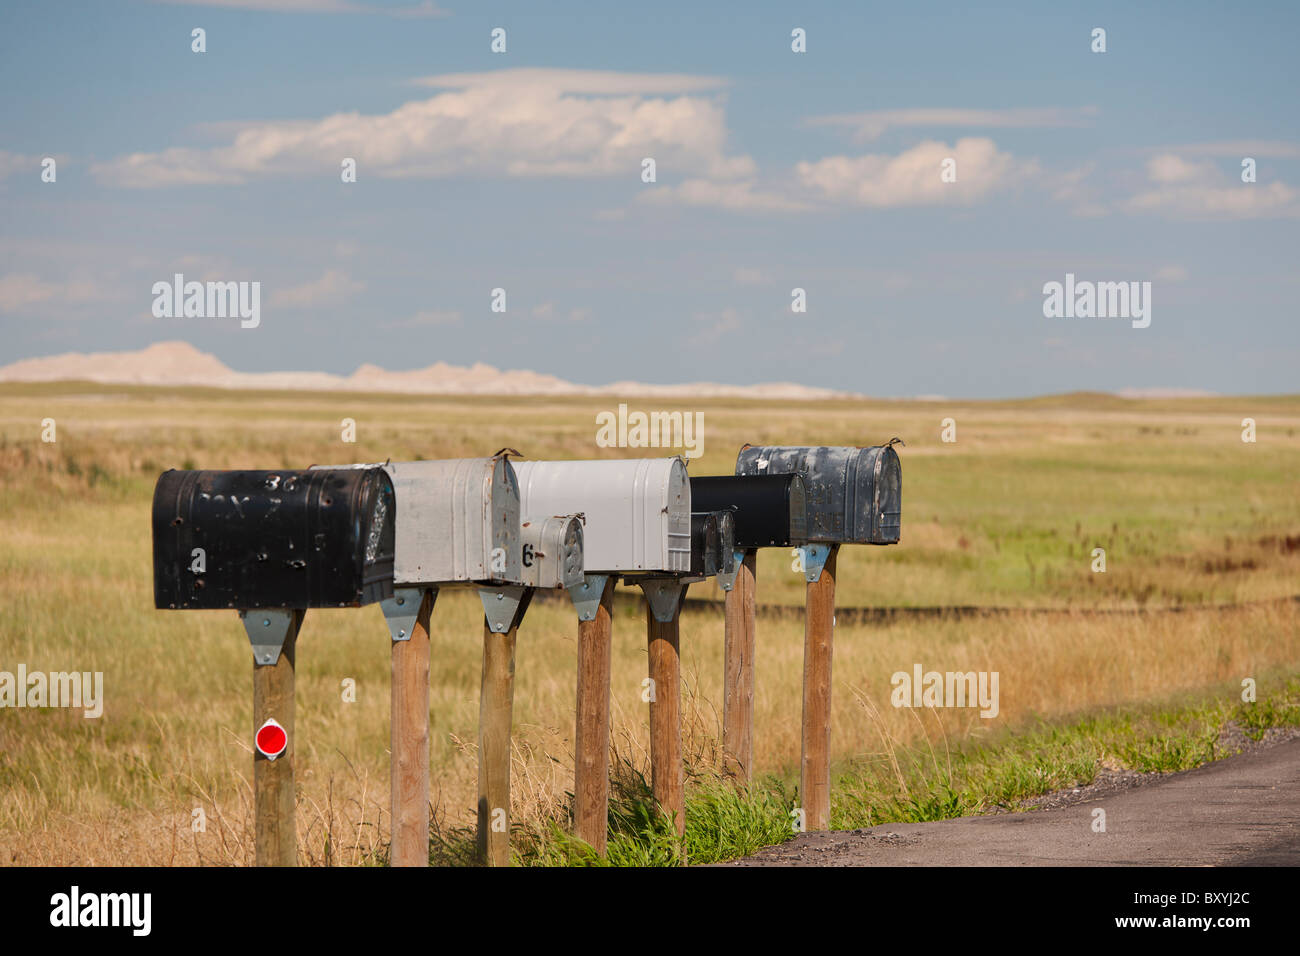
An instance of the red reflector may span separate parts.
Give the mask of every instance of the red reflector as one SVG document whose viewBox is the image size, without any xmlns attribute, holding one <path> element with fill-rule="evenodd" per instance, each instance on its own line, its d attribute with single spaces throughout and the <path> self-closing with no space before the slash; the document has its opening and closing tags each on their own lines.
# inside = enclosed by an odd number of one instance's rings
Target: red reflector
<svg viewBox="0 0 1300 956">
<path fill-rule="evenodd" d="M 257 732 L 255 738 L 255 743 L 258 751 L 268 758 L 273 760 L 283 753 L 287 745 L 287 735 L 283 727 L 272 718 L 267 720 Z"/>
</svg>

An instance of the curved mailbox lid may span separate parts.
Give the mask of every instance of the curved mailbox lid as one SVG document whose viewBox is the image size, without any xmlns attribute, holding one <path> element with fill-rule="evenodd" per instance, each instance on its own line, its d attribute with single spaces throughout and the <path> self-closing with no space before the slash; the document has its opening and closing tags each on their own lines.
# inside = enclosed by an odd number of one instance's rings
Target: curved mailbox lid
<svg viewBox="0 0 1300 956">
<path fill-rule="evenodd" d="M 521 552 L 521 584 L 539 588 L 569 588 L 583 584 L 584 577 L 583 544 L 584 540 L 581 519 L 575 515 L 525 519 L 521 524 L 522 547 Z"/>
<path fill-rule="evenodd" d="M 690 573 L 694 576 L 729 576 L 735 573 L 735 521 L 731 511 L 710 512 L 693 512 L 691 516 L 692 544 Z"/>
<path fill-rule="evenodd" d="M 381 468 L 292 471 L 166 471 L 156 483 L 152 516 L 156 606 L 160 608 L 236 609 L 359 606 L 391 597 L 394 553 L 394 496 L 391 481 Z"/>
<path fill-rule="evenodd" d="M 690 555 L 690 487 L 685 465 L 679 457 L 650 459 L 515 462 L 514 467 L 519 483 L 521 506 L 525 514 L 582 514 L 584 530 L 584 565 L 586 573 L 689 572 Z"/>
<path fill-rule="evenodd" d="M 718 517 L 720 513 L 709 512 L 705 513 L 696 512 L 691 515 L 692 544 L 690 573 L 695 576 L 714 576 L 719 573 L 722 548 Z"/>
<path fill-rule="evenodd" d="M 862 447 L 814 446 L 810 447 L 746 446 L 738 453 L 736 475 L 784 474 L 798 473 L 806 485 L 808 540 L 815 542 L 890 544 L 899 542 L 901 520 L 901 465 L 892 445 Z"/>
<path fill-rule="evenodd" d="M 805 484 L 798 474 L 751 475 L 691 477 L 692 507 L 698 511 L 728 511 L 735 517 L 735 548 L 745 550 L 761 547 L 802 545 L 807 539 L 807 520 Z"/>
</svg>

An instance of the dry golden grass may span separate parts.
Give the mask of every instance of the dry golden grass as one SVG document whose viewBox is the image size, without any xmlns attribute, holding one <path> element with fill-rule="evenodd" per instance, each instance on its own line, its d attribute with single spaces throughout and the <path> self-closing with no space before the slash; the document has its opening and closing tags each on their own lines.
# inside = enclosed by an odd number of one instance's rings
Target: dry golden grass
<svg viewBox="0 0 1300 956">
<path fill-rule="evenodd" d="M 1300 646 L 1300 608 L 1285 598 L 1300 590 L 1300 402 L 1292 398 L 1142 403 L 1078 396 L 1018 403 L 704 403 L 706 454 L 693 473 L 726 473 L 742 442 L 864 443 L 904 436 L 904 531 L 896 549 L 846 548 L 840 560 L 840 607 L 995 605 L 1013 609 L 997 615 L 906 616 L 878 623 L 843 614 L 835 645 L 834 756 L 841 768 L 880 755 L 893 743 L 980 741 L 1001 729 L 1173 697 L 1294 668 Z M 618 456 L 594 445 L 594 414 L 611 403 L 599 400 L 465 401 L 72 386 L 0 387 L 0 669 L 103 671 L 107 702 L 101 720 L 62 710 L 0 710 L 0 864 L 246 864 L 251 862 L 251 658 L 234 614 L 161 612 L 152 608 L 148 505 L 155 477 L 165 467 L 300 467 L 316 463 L 488 454 L 507 444 L 536 457 Z M 310 611 L 299 643 L 297 767 L 301 861 L 345 865 L 381 860 L 388 829 L 388 644 L 379 610 Z M 523 623 L 517 662 L 512 818 L 535 828 L 562 816 L 572 773 L 575 622 L 563 603 L 539 602 Z M 435 609 L 431 685 L 435 818 L 445 831 L 472 824 L 482 611 L 471 592 L 447 592 Z M 798 765 L 802 625 L 797 613 L 760 618 L 755 709 L 756 772 L 794 779 Z M 721 708 L 722 622 L 718 609 L 690 607 L 682 631 L 687 749 L 691 768 L 705 779 L 715 769 Z M 612 698 L 618 758 L 646 770 L 645 617 L 630 591 L 616 607 Z M 1002 713 L 986 722 L 969 710 L 914 711 L 889 707 L 890 675 L 918 663 L 933 670 L 997 670 Z M 761 554 L 759 601 L 800 605 L 803 587 L 786 554 Z M 58 420 L 59 443 L 45 446 L 37 437 L 42 417 Z M 958 444 L 938 442 L 939 418 L 958 419 Z M 1259 422 L 1259 444 L 1239 442 L 1241 417 Z M 359 443 L 339 443 L 338 421 L 357 419 Z M 1107 574 L 1088 570 L 1094 545 L 1108 549 Z M 1263 603 L 1221 610 L 1167 610 L 1179 605 Z M 343 679 L 356 680 L 357 702 L 342 701 Z M 720 597 L 713 583 L 692 588 L 692 596 Z M 204 833 L 190 829 L 195 808 L 207 815 Z"/>
</svg>

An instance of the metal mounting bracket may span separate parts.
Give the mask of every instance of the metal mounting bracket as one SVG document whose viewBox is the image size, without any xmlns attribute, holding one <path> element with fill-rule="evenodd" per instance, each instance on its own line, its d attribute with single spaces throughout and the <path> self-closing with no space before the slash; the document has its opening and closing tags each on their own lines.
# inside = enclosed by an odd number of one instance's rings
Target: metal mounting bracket
<svg viewBox="0 0 1300 956">
<path fill-rule="evenodd" d="M 728 592 L 732 590 L 734 586 L 735 580 L 746 555 L 746 551 L 742 549 L 733 549 L 733 570 L 728 573 L 720 573 L 716 576 L 718 581 L 724 592 Z"/>
<path fill-rule="evenodd" d="M 819 579 L 833 547 L 837 545 L 825 543 L 811 543 L 798 548 L 802 553 L 805 578 L 807 583 L 814 583 Z"/>
<path fill-rule="evenodd" d="M 681 577 L 649 577 L 641 578 L 637 582 L 642 589 L 655 620 L 661 623 L 670 623 L 678 612 L 681 597 L 686 587 L 686 583 Z"/>
<path fill-rule="evenodd" d="M 579 621 L 595 621 L 604 590 L 610 576 L 603 574 L 586 574 L 581 584 L 571 586 L 568 590 L 578 615 Z"/>
<path fill-rule="evenodd" d="M 238 612 L 252 646 L 256 665 L 263 666 L 274 665 L 280 657 L 289 634 L 295 624 L 295 617 L 306 612 L 294 609 L 251 609 Z"/>
<path fill-rule="evenodd" d="M 426 591 L 431 593 L 431 603 L 436 601 L 438 588 L 396 587 L 393 596 L 382 601 L 381 608 L 390 631 L 391 639 L 395 642 L 410 640 Z"/>
<path fill-rule="evenodd" d="M 519 626 L 530 602 L 534 589 L 528 586 L 518 585 L 503 585 L 496 587 L 480 587 L 479 592 L 489 629 L 495 633 L 504 633 Z"/>
</svg>

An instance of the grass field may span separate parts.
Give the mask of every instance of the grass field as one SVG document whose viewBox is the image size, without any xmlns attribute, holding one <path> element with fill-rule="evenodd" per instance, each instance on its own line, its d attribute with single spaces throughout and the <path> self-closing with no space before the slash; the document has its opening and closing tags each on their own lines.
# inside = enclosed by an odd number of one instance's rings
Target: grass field
<svg viewBox="0 0 1300 956">
<path fill-rule="evenodd" d="M 903 535 L 895 548 L 844 548 L 839 561 L 839 607 L 904 609 L 888 618 L 845 611 L 836 629 L 834 684 L 835 823 L 849 825 L 967 813 L 1089 778 L 1101 764 L 1176 770 L 1214 757 L 1218 730 L 1227 719 L 1256 730 L 1300 715 L 1300 420 L 1300 396 L 1144 401 L 1083 394 L 1010 402 L 636 402 L 634 407 L 702 410 L 705 454 L 690 465 L 693 474 L 729 473 L 741 443 L 868 444 L 903 437 Z M 99 720 L 64 709 L 0 709 L 0 863 L 54 864 L 251 863 L 251 652 L 235 614 L 153 610 L 149 515 L 153 482 L 165 468 L 269 468 L 490 454 L 507 445 L 533 458 L 620 457 L 595 445 L 595 414 L 617 404 L 609 399 L 448 399 L 53 384 L 0 386 L 0 671 L 103 671 L 106 703 Z M 309 612 L 298 648 L 297 763 L 301 860 L 319 864 L 383 863 L 387 840 L 389 639 L 378 608 Z M 692 605 L 682 621 L 691 860 L 720 859 L 787 836 L 798 778 L 802 624 L 796 612 L 761 616 L 754 728 L 759 785 L 742 800 L 717 785 L 722 666 L 722 611 Z M 570 607 L 541 601 L 526 617 L 518 650 L 512 806 L 520 862 L 590 862 L 563 833 L 571 784 L 576 625 Z M 435 859 L 463 862 L 474 808 L 481 610 L 471 592 L 441 596 L 434 617 L 431 700 Z M 645 616 L 632 591 L 620 590 L 614 633 L 615 863 L 674 863 L 680 850 L 646 810 Z M 999 671 L 1000 714 L 891 708 L 889 675 L 919 662 L 926 669 Z M 759 602 L 800 606 L 804 588 L 786 552 L 766 551 L 759 558 Z M 1241 680 L 1257 680 L 1260 702 L 1241 704 Z M 340 419 L 356 419 L 357 443 L 340 441 Z M 940 421 L 955 418 L 957 442 L 940 441 Z M 57 443 L 40 441 L 44 418 L 57 421 Z M 1256 420 L 1258 442 L 1240 440 L 1245 417 Z M 721 597 L 713 583 L 692 587 L 691 597 Z M 1093 573 L 1093 548 L 1105 548 L 1106 573 Z M 998 613 L 932 612 L 959 607 L 998 607 Z M 343 679 L 356 680 L 356 702 L 343 702 Z"/>
</svg>

